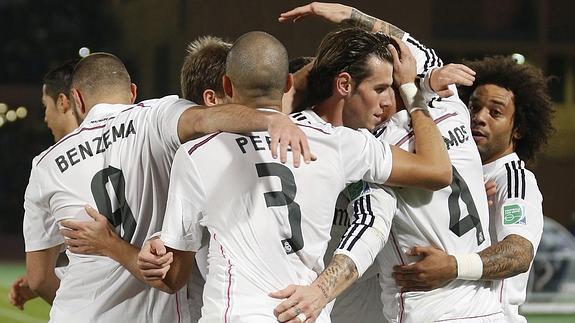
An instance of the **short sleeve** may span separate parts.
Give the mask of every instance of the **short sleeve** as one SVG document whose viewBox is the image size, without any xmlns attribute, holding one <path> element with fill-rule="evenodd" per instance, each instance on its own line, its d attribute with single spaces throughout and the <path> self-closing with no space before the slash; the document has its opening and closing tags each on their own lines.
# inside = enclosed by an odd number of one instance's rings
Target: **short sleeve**
<svg viewBox="0 0 575 323">
<path fill-rule="evenodd" d="M 25 192 L 24 203 L 24 209 L 23 232 L 25 243 L 25 251 L 28 252 L 47 249 L 64 243 L 64 237 L 60 234 L 58 225 L 55 217 L 51 214 L 49 206 L 49 197 L 44 195 L 41 189 L 41 176 L 38 172 L 37 168 L 33 166 L 28 184 Z"/>
<path fill-rule="evenodd" d="M 151 126 L 154 131 L 152 133 L 161 141 L 163 145 L 174 151 L 176 151 L 181 144 L 178 135 L 178 123 L 181 116 L 187 109 L 193 106 L 197 106 L 197 104 L 184 99 L 180 99 L 176 96 L 169 96 L 163 98 L 158 101 L 157 106 L 153 108 L 151 112 L 152 114 L 149 120 Z"/>
<path fill-rule="evenodd" d="M 392 156 L 391 149 L 388 143 L 380 141 L 365 129 L 357 130 L 353 130 L 340 126 L 337 130 L 339 134 L 341 160 L 345 178 L 348 183 L 352 183 L 363 179 L 364 181 L 382 184 L 386 182 L 391 173 L 392 165 Z"/>
<path fill-rule="evenodd" d="M 166 246 L 179 250 L 197 252 L 202 246 L 203 227 L 200 222 L 203 220 L 203 212 L 205 201 L 205 194 L 201 182 L 201 178 L 193 162 L 188 153 L 187 145 L 182 145 L 175 155 L 171 171 L 167 205 L 161 236 Z"/>
</svg>

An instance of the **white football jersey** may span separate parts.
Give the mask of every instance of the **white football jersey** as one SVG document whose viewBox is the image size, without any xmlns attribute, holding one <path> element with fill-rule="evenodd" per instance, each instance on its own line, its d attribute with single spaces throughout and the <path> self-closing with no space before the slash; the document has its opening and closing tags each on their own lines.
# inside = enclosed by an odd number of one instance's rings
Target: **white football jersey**
<svg viewBox="0 0 575 323">
<path fill-rule="evenodd" d="M 161 99 L 149 100 L 134 105 L 98 104 L 91 109 L 80 127 L 34 159 L 30 180 L 25 196 L 24 233 L 27 251 L 42 250 L 62 243 L 63 239 L 58 230 L 58 222 L 65 219 L 92 220 L 84 211 L 84 204 L 95 206 L 116 228 L 118 234 L 125 240 L 138 247 L 142 246 L 147 237 L 161 228 L 167 198 L 168 178 L 173 157 L 180 144 L 177 132 L 178 120 L 183 111 L 194 104 L 172 95 Z M 118 263 L 106 257 L 81 255 L 67 252 L 70 261 L 55 298 L 50 315 L 52 322 L 172 322 L 187 321 L 189 317 L 184 288 L 173 296 L 149 287 L 138 280 Z"/>
<path fill-rule="evenodd" d="M 481 161 L 470 131 L 470 118 L 466 107 L 455 95 L 447 99 L 436 99 L 430 102 L 430 112 L 444 138 L 453 167 L 453 181 L 450 186 L 435 192 L 411 188 L 393 188 L 397 201 L 397 207 L 388 241 L 377 258 L 380 270 L 380 279 L 385 316 L 391 322 L 429 322 L 441 320 L 458 320 L 478 317 L 495 319 L 501 316 L 501 308 L 490 282 L 456 280 L 443 287 L 427 292 L 400 293 L 391 275 L 394 266 L 416 262 L 418 258 L 407 256 L 407 251 L 414 246 L 434 246 L 443 250 L 450 254 L 465 254 L 478 252 L 489 245 L 488 220 L 488 209 L 481 168 Z M 410 120 L 406 111 L 400 111 L 378 132 L 379 139 L 394 144 L 407 151 L 414 151 L 414 138 L 410 125 Z M 372 195 L 371 209 L 373 213 L 385 213 L 377 203 L 377 191 L 373 187 L 359 198 Z"/>
<path fill-rule="evenodd" d="M 319 159 L 298 168 L 293 167 L 290 157 L 285 165 L 273 159 L 269 150 L 269 136 L 264 131 L 245 135 L 218 133 L 185 144 L 178 150 L 173 163 L 167 211 L 161 237 L 169 247 L 180 250 L 196 251 L 201 245 L 203 227 L 207 227 L 210 235 L 208 263 L 209 268 L 205 286 L 201 322 L 274 322 L 273 308 L 283 301 L 267 296 L 271 292 L 286 288 L 290 284 L 310 284 L 324 268 L 323 257 L 329 240 L 335 202 L 339 192 L 349 183 L 361 179 L 382 183 L 386 181 L 391 171 L 391 154 L 389 146 L 380 142 L 365 130 L 357 131 L 341 127 L 336 128 L 324 123 L 300 125 L 308 137 L 312 151 Z M 317 322 L 329 322 L 328 312 L 323 311 Z"/>
<path fill-rule="evenodd" d="M 492 180 L 496 182 L 497 192 L 493 199 L 493 205 L 489 206 L 490 220 L 490 232 L 493 243 L 500 241 L 510 234 L 516 234 L 532 242 L 534 254 L 537 250 L 543 230 L 542 196 L 539 190 L 536 179 L 533 173 L 525 168 L 525 164 L 516 154 L 512 153 L 483 166 L 485 180 Z M 518 313 L 518 307 L 525 302 L 527 284 L 531 267 L 527 272 L 499 281 L 498 294 L 503 305 L 505 315 L 509 322 L 526 322 L 525 318 Z"/>
</svg>

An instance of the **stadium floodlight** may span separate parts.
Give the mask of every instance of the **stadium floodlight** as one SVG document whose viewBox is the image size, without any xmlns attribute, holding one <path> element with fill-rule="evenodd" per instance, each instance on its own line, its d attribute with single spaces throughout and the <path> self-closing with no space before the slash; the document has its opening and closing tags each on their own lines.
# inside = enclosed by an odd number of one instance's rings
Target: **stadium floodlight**
<svg viewBox="0 0 575 323">
<path fill-rule="evenodd" d="M 10 122 L 12 122 L 16 120 L 17 118 L 16 112 L 13 110 L 8 110 L 6 114 L 6 120 Z"/>
<path fill-rule="evenodd" d="M 27 107 L 21 106 L 16 109 L 16 114 L 19 119 L 24 119 L 27 115 L 28 112 L 26 108 Z"/>
<path fill-rule="evenodd" d="M 5 114 L 8 109 L 8 108 L 7 104 L 3 103 L 0 103 L 0 114 Z"/>
<path fill-rule="evenodd" d="M 78 52 L 79 56 L 83 58 L 84 57 L 88 56 L 91 52 L 89 48 L 87 47 L 81 47 Z"/>
<path fill-rule="evenodd" d="M 517 64 L 524 64 L 525 60 L 525 59 L 524 55 L 517 53 L 515 53 L 511 55 L 511 58 L 515 60 Z"/>
</svg>

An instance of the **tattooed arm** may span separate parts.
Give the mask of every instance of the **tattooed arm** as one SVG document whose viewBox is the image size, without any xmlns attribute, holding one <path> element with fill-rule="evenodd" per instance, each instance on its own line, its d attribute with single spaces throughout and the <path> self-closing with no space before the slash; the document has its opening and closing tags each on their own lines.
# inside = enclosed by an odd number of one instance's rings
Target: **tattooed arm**
<svg viewBox="0 0 575 323">
<path fill-rule="evenodd" d="M 340 254 L 336 254 L 332 259 L 329 265 L 316 279 L 310 286 L 301 286 L 291 285 L 284 289 L 270 294 L 271 298 L 286 299 L 274 309 L 274 314 L 278 319 L 279 322 L 287 322 L 296 317 L 301 313 L 305 314 L 307 319 L 314 320 L 318 317 L 322 309 L 358 279 L 358 272 L 355 264 L 348 256 Z"/>
<path fill-rule="evenodd" d="M 402 39 L 406 32 L 394 25 L 390 23 L 371 16 L 364 13 L 354 8 L 352 8 L 351 14 L 349 20 L 345 20 L 341 23 L 350 23 L 361 28 L 374 32 L 381 32 L 387 35 L 393 36 Z"/>
<path fill-rule="evenodd" d="M 501 241 L 485 249 L 479 253 L 483 263 L 483 270 L 482 279 L 489 280 L 508 278 L 527 271 L 534 256 L 533 244 L 528 240 L 516 234 L 510 234 Z"/>
<path fill-rule="evenodd" d="M 454 257 L 441 250 L 431 247 L 415 247 L 410 252 L 412 256 L 422 256 L 421 260 L 413 264 L 400 266 L 395 266 L 393 275 L 398 286 L 402 287 L 402 291 L 423 291 L 435 289 L 448 283 L 457 278 L 457 264 Z M 483 264 L 482 280 L 494 280 L 508 278 L 526 272 L 529 268 L 534 255 L 532 242 L 516 234 L 510 234 L 501 241 L 490 246 L 479 253 Z"/>
<path fill-rule="evenodd" d="M 352 7 L 335 3 L 330 3 L 312 2 L 310 4 L 298 7 L 281 14 L 278 20 L 281 22 L 294 22 L 308 15 L 314 15 L 322 18 L 330 22 L 338 24 L 343 23 L 350 24 L 374 32 L 382 32 L 388 35 L 394 36 L 401 39 L 406 32 L 387 22 L 368 15 Z"/>
</svg>

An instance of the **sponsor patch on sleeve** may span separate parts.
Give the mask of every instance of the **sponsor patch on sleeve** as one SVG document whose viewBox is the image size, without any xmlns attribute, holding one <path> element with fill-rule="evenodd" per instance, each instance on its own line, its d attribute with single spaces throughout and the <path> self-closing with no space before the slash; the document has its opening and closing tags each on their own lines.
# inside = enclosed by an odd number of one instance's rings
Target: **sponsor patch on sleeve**
<svg viewBox="0 0 575 323">
<path fill-rule="evenodd" d="M 349 200 L 352 201 L 361 196 L 362 194 L 371 192 L 370 191 L 369 184 L 366 182 L 362 181 L 358 181 L 347 186 L 345 190 L 345 192 Z"/>
<path fill-rule="evenodd" d="M 523 206 L 519 204 L 511 204 L 503 206 L 502 213 L 503 225 L 526 224 L 526 216 L 525 211 Z"/>
</svg>

